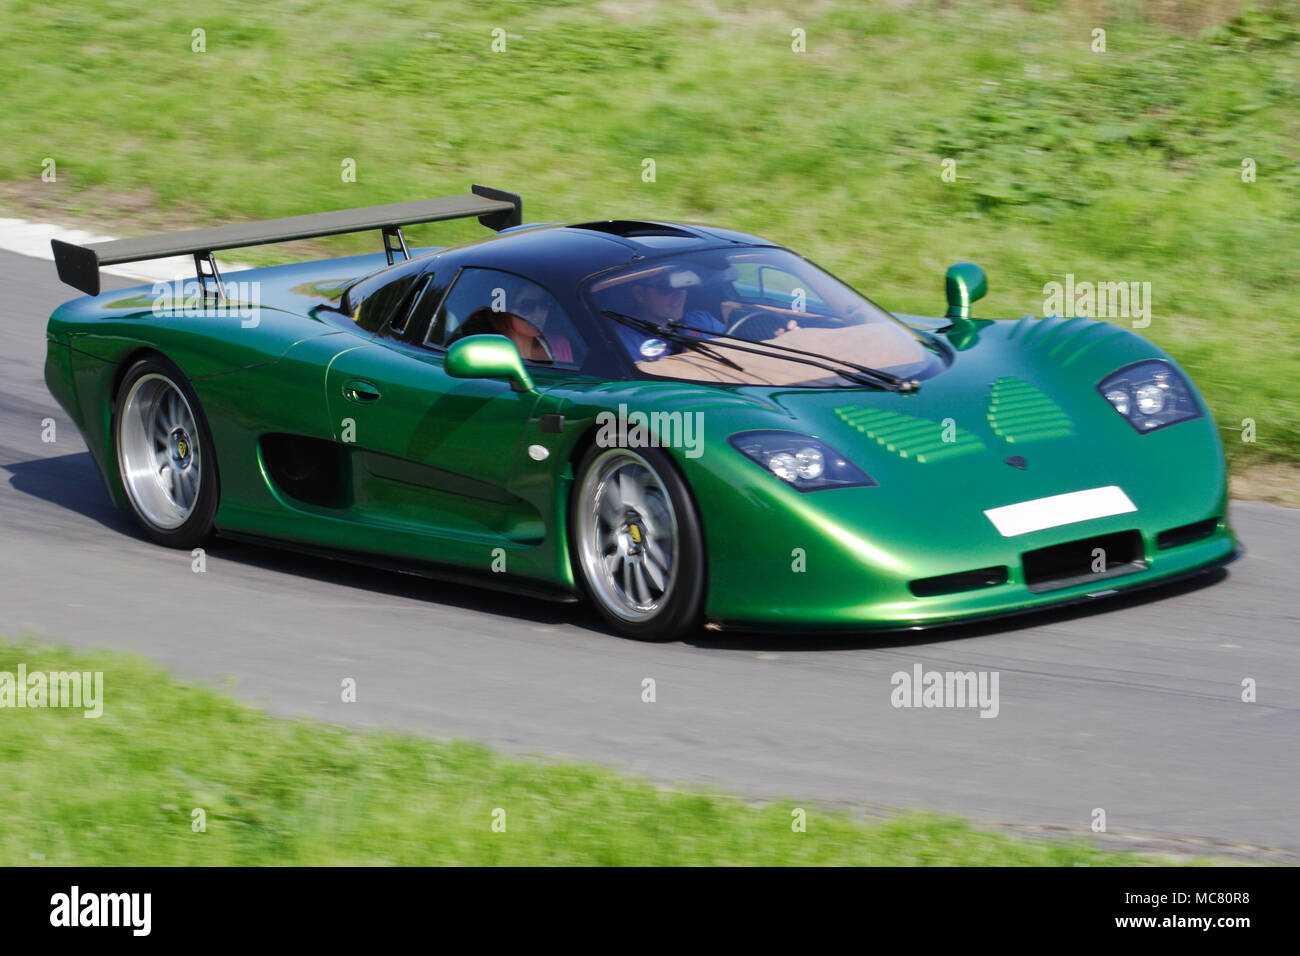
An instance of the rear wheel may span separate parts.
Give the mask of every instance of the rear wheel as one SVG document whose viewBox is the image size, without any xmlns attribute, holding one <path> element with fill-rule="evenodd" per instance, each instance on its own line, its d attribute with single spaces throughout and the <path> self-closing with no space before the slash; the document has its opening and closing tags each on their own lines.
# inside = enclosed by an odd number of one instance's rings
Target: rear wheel
<svg viewBox="0 0 1300 956">
<path fill-rule="evenodd" d="M 131 510 L 148 537 L 161 544 L 179 548 L 192 548 L 210 537 L 219 498 L 219 482 L 210 433 L 196 395 L 177 366 L 162 357 L 149 357 L 132 363 L 123 379 L 116 398 L 113 429 L 119 473 Z"/>
<path fill-rule="evenodd" d="M 702 534 L 691 495 L 668 455 L 658 449 L 591 448 L 580 462 L 571 511 L 571 532 L 576 566 L 585 590 L 604 619 L 623 634 L 640 640 L 675 640 L 697 623 L 705 593 L 705 564 Z"/>
</svg>

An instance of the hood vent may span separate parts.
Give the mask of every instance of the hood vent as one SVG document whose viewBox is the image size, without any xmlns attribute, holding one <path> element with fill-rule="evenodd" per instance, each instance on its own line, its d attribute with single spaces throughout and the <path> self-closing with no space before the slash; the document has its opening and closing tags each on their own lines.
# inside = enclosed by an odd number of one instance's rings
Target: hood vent
<svg viewBox="0 0 1300 956">
<path fill-rule="evenodd" d="M 1014 377 L 1001 377 L 991 385 L 988 407 L 988 420 L 993 431 L 1007 443 L 1016 444 L 1067 437 L 1073 434 L 1073 423 L 1063 410 L 1039 388 Z"/>
<path fill-rule="evenodd" d="M 1011 328 L 1008 339 L 1028 348 L 1045 350 L 1048 356 L 1061 364 L 1063 368 L 1071 365 L 1086 353 L 1104 342 L 1125 334 L 1125 330 L 1107 322 L 1081 317 L 1065 318 L 1054 316 L 1037 319 L 1027 315 Z"/>
<path fill-rule="evenodd" d="M 983 450 L 985 446 L 978 437 L 967 431 L 930 420 L 875 408 L 849 405 L 836 408 L 836 413 L 844 422 L 860 431 L 883 447 L 905 459 L 912 459 L 920 463 L 942 461 Z M 944 441 L 946 436 L 953 440 Z"/>
</svg>

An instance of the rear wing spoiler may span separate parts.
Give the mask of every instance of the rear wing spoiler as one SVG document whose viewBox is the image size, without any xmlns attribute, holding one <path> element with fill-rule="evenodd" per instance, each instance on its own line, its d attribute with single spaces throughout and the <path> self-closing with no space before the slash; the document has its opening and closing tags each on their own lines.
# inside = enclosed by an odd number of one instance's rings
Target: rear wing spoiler
<svg viewBox="0 0 1300 956">
<path fill-rule="evenodd" d="M 520 195 L 475 184 L 470 194 L 199 229 L 80 246 L 55 239 L 50 241 L 60 280 L 91 296 L 100 294 L 100 270 L 103 266 L 193 254 L 200 283 L 206 296 L 208 279 L 214 283 L 217 296 L 223 293 L 213 253 L 221 250 L 378 229 L 382 230 L 384 247 L 389 264 L 393 264 L 395 252 L 410 257 L 400 226 L 475 217 L 484 225 L 497 231 L 522 224 L 522 203 Z"/>
</svg>

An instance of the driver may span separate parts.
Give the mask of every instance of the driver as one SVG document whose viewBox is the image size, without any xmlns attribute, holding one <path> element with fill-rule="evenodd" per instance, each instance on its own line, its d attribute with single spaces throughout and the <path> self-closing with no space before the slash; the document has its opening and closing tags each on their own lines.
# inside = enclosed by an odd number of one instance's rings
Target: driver
<svg viewBox="0 0 1300 956">
<path fill-rule="evenodd" d="M 684 311 L 688 288 L 701 285 L 700 277 L 692 270 L 668 268 L 638 279 L 631 284 L 636 317 L 660 326 L 669 327 L 694 337 L 704 337 L 725 333 L 726 327 L 720 318 L 705 310 Z M 617 323 L 616 332 L 634 360 L 652 359 L 682 351 L 682 345 L 656 337 L 651 333 Z"/>
<path fill-rule="evenodd" d="M 727 323 L 707 310 L 684 311 L 688 289 L 703 284 L 698 274 L 691 269 L 672 266 L 634 280 L 630 287 L 635 305 L 634 314 L 639 318 L 698 339 L 728 333 Z M 635 361 L 655 359 L 663 355 L 677 354 L 683 350 L 683 345 L 619 323 L 615 330 Z M 776 337 L 799 326 L 793 318 L 783 326 L 779 326 L 770 333 Z"/>
</svg>

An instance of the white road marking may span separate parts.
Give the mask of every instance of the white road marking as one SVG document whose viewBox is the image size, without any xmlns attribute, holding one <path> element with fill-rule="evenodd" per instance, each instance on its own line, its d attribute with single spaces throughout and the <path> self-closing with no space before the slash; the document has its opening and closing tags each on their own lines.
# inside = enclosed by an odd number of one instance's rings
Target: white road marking
<svg viewBox="0 0 1300 956">
<path fill-rule="evenodd" d="M 49 261 L 54 260 L 49 240 L 54 239 L 80 245 L 109 241 L 119 237 L 97 234 L 82 230 L 70 229 L 47 223 L 36 223 L 20 219 L 0 218 L 0 250 Z M 196 273 L 192 256 L 180 256 L 168 258 L 101 267 L 103 273 L 150 282 L 169 282 L 194 278 Z M 218 268 L 222 274 L 252 268 L 246 265 L 219 261 Z"/>
</svg>

